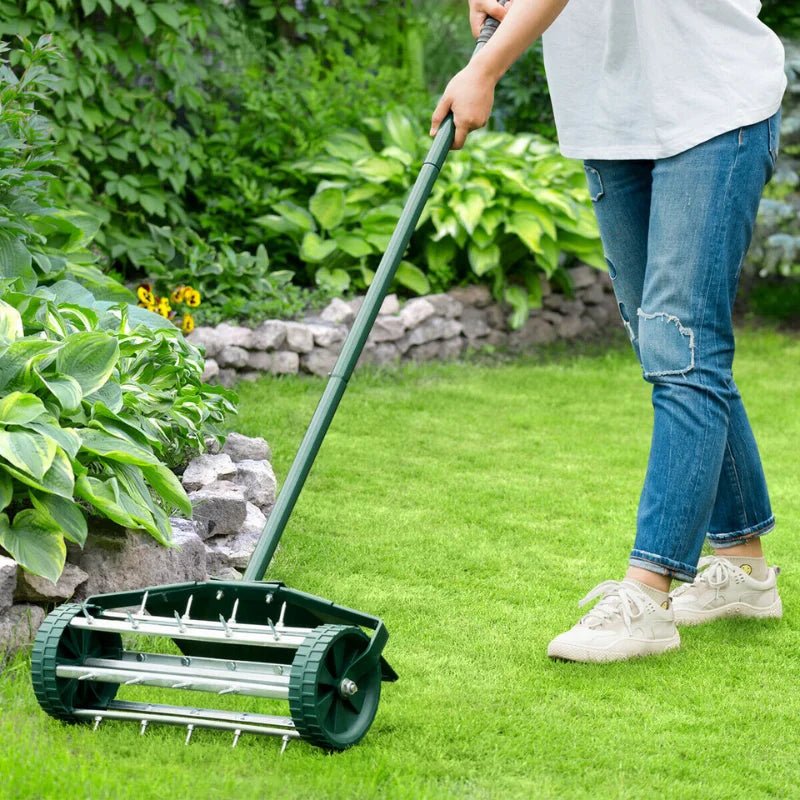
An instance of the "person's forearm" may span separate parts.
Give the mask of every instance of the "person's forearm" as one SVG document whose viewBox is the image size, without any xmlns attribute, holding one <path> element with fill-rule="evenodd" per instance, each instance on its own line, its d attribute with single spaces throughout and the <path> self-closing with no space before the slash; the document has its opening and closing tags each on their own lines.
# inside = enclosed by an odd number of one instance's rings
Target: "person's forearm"
<svg viewBox="0 0 800 800">
<path fill-rule="evenodd" d="M 509 68 L 523 53 L 555 20 L 567 4 L 568 0 L 514 0 L 503 21 L 490 40 L 472 60 L 471 66 L 478 67 L 485 75 L 496 83 Z"/>
</svg>

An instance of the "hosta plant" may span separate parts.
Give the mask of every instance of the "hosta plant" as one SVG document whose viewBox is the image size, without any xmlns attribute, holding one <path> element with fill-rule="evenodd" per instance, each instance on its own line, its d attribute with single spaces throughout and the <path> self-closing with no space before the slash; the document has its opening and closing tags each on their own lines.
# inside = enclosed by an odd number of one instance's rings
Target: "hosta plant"
<svg viewBox="0 0 800 800">
<path fill-rule="evenodd" d="M 561 158 L 555 145 L 535 135 L 477 132 L 471 135 L 466 149 L 451 154 L 443 168 L 411 242 L 407 259 L 400 264 L 396 281 L 409 292 L 421 294 L 478 278 L 490 284 L 496 297 L 512 306 L 512 325 L 522 324 L 530 306 L 540 303 L 540 274 L 564 282 L 559 256 L 562 252 L 604 269 L 601 245 L 580 163 Z M 326 156 L 294 165 L 321 178 L 307 205 L 286 201 L 275 203 L 272 213 L 259 218 L 269 238 L 279 241 L 292 240 L 301 263 L 319 285 L 341 292 L 368 286 L 401 212 L 402 202 L 431 142 L 410 116 L 394 111 L 374 123 L 374 143 L 357 132 L 337 132 L 324 145 Z"/>
</svg>

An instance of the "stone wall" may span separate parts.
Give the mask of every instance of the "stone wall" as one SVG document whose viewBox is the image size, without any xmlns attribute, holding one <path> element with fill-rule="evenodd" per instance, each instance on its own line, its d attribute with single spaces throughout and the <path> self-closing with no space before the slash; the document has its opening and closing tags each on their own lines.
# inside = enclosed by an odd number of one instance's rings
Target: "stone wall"
<svg viewBox="0 0 800 800">
<path fill-rule="evenodd" d="M 784 42 L 786 53 L 786 69 L 788 84 L 782 108 L 781 142 L 779 160 L 772 181 L 773 185 L 790 189 L 789 193 L 783 200 L 763 199 L 760 206 L 757 229 L 747 258 L 748 268 L 751 273 L 764 275 L 793 274 L 797 277 L 800 270 L 800 42 Z"/>
<path fill-rule="evenodd" d="M 401 361 L 424 361 L 457 358 L 469 349 L 478 350 L 488 345 L 521 351 L 560 339 L 569 339 L 594 335 L 611 325 L 620 327 L 621 323 L 608 274 L 581 264 L 568 271 L 574 291 L 572 298 L 555 291 L 543 280 L 543 307 L 532 311 L 530 318 L 521 330 L 510 330 L 507 324 L 507 310 L 493 301 L 487 287 L 478 285 L 454 289 L 447 293 L 411 299 L 401 305 L 396 295 L 389 295 L 384 301 L 359 363 L 383 365 Z M 254 379 L 265 373 L 276 375 L 302 372 L 323 376 L 331 370 L 364 297 L 347 301 L 335 298 L 318 316 L 308 316 L 301 321 L 268 320 L 255 328 L 222 324 L 216 327 L 198 327 L 188 338 L 206 349 L 206 379 L 229 385 L 238 379 Z"/>
</svg>

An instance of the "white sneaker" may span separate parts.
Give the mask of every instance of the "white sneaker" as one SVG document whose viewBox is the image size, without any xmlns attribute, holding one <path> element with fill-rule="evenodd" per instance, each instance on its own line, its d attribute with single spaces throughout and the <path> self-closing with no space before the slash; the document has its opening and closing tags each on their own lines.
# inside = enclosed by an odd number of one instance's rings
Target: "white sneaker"
<svg viewBox="0 0 800 800">
<path fill-rule="evenodd" d="M 758 581 L 722 556 L 705 556 L 698 561 L 700 570 L 692 583 L 677 588 L 671 595 L 677 624 L 694 625 L 724 617 L 777 618 L 782 617 L 782 603 L 777 590 L 776 579 L 780 569 L 776 567 L 769 567 L 767 580 Z"/>
<path fill-rule="evenodd" d="M 608 662 L 624 660 L 635 657 L 662 653 L 680 647 L 680 638 L 675 623 L 671 604 L 667 603 L 667 608 L 661 607 L 634 583 L 625 581 L 604 581 L 590 591 L 578 604 L 582 606 L 600 595 L 600 601 L 577 624 L 551 641 L 547 653 L 552 658 L 584 662 Z"/>
</svg>

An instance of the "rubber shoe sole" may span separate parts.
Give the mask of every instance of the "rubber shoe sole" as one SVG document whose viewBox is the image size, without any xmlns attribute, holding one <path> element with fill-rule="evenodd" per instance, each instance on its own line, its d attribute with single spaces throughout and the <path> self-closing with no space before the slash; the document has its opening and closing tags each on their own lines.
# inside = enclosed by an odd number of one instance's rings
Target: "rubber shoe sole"
<svg viewBox="0 0 800 800">
<path fill-rule="evenodd" d="M 589 663 L 608 663 L 655 655 L 678 649 L 680 645 L 680 635 L 676 632 L 674 636 L 668 639 L 643 641 L 639 640 L 625 640 L 626 646 L 607 649 L 595 649 L 553 640 L 548 647 L 547 654 L 550 658 L 566 661 Z"/>
<path fill-rule="evenodd" d="M 688 626 L 701 624 L 719 619 L 728 618 L 771 619 L 777 619 L 782 618 L 782 602 L 780 597 L 770 607 L 755 607 L 745 603 L 738 602 L 728 604 L 719 608 L 708 610 L 692 610 L 675 608 L 675 624 Z"/>
</svg>

